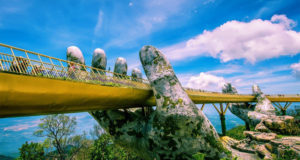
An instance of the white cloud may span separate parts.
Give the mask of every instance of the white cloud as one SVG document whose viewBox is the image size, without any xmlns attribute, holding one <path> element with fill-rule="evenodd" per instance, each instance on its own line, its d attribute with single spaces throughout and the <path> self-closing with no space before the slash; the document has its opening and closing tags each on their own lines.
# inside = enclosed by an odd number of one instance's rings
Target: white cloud
<svg viewBox="0 0 300 160">
<path fill-rule="evenodd" d="M 96 25 L 94 29 L 94 33 L 97 34 L 98 34 L 102 26 L 103 20 L 103 12 L 100 10 L 98 14 L 97 24 Z"/>
<path fill-rule="evenodd" d="M 2 130 L 7 131 L 18 131 L 25 130 L 29 128 L 37 126 L 37 124 L 30 124 L 32 125 L 28 124 L 20 124 L 18 125 L 6 127 Z"/>
<path fill-rule="evenodd" d="M 285 28 L 290 29 L 296 26 L 296 22 L 292 21 L 294 20 L 289 19 L 284 15 L 274 15 L 273 17 L 272 15 L 271 22 L 275 23 L 273 22 L 277 23 L 276 22 L 280 24 L 284 25 Z"/>
<path fill-rule="evenodd" d="M 223 77 L 219 77 L 214 75 L 202 72 L 197 76 L 190 76 L 192 77 L 188 80 L 187 87 L 197 89 L 212 91 L 215 91 L 220 92 L 222 88 L 226 82 L 224 78 Z"/>
<path fill-rule="evenodd" d="M 278 75 L 279 72 L 286 71 L 291 71 L 290 65 L 286 65 L 278 66 L 272 69 L 266 68 L 261 68 L 259 72 L 256 70 L 252 70 L 247 67 L 240 66 L 234 65 L 232 70 L 230 67 L 223 69 L 219 69 L 208 71 L 204 73 L 200 73 L 200 75 L 190 74 L 192 73 L 178 74 L 177 76 L 181 83 L 185 87 L 202 89 L 204 90 L 221 92 L 221 89 L 225 82 L 230 82 L 233 86 L 237 88 L 238 92 L 242 94 L 252 94 L 252 85 L 257 83 L 261 87 L 266 94 L 295 94 L 299 93 L 300 82 L 294 79 L 293 79 L 291 75 Z M 226 77 L 221 77 L 224 75 Z"/>
<path fill-rule="evenodd" d="M 19 124 L 3 128 L 4 131 L 20 131 L 28 129 L 34 127 L 38 126 L 38 124 L 42 121 L 38 120 L 34 120 L 36 121 L 32 121 L 25 123 L 27 124 Z"/>
<path fill-rule="evenodd" d="M 299 63 L 295 63 L 290 66 L 292 68 L 293 72 L 293 73 L 296 77 L 300 78 L 300 61 Z"/>
<path fill-rule="evenodd" d="M 300 52 L 300 33 L 290 29 L 296 24 L 293 20 L 289 19 L 284 15 L 275 15 L 269 20 L 255 19 L 249 22 L 229 21 L 211 31 L 204 30 L 203 33 L 187 41 L 162 49 L 169 59 L 174 60 L 178 60 L 203 55 L 209 55 L 216 58 L 220 58 L 222 62 L 226 62 L 237 59 L 245 59 L 253 64 L 257 61 L 285 55 L 294 55 Z"/>
</svg>

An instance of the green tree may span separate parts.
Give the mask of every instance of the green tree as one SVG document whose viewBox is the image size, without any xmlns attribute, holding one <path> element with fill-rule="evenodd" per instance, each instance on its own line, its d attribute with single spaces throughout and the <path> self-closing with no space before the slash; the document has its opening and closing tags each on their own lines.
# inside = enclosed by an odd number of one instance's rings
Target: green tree
<svg viewBox="0 0 300 160">
<path fill-rule="evenodd" d="M 38 143 L 33 143 L 35 142 L 28 143 L 26 140 L 25 145 L 24 143 L 20 149 L 19 147 L 20 153 L 20 158 L 19 156 L 18 160 L 41 160 L 45 159 L 44 152 L 44 150 L 43 145 L 42 145 Z"/>
<path fill-rule="evenodd" d="M 68 152 L 68 158 L 71 159 L 80 153 L 83 157 L 86 157 L 86 152 L 83 151 L 89 150 L 87 149 L 91 146 L 90 143 L 90 139 L 89 141 L 86 137 L 86 133 L 81 134 L 83 135 L 77 135 L 73 136 L 68 139 L 68 145 L 71 146 L 71 147 Z"/>
<path fill-rule="evenodd" d="M 109 159 L 110 152 L 110 148 L 109 147 L 112 143 L 112 142 L 109 135 L 107 134 L 102 134 L 98 139 L 94 141 L 94 144 L 92 148 L 91 149 L 91 159 L 94 160 L 104 160 Z"/>
<path fill-rule="evenodd" d="M 90 130 L 90 133 L 89 131 L 91 137 L 96 140 L 97 139 L 99 139 L 101 135 L 105 133 L 105 132 L 101 127 L 101 126 L 96 124 L 94 125 L 92 130 Z"/>
<path fill-rule="evenodd" d="M 34 135 L 41 137 L 46 137 L 50 140 L 52 145 L 55 147 L 58 154 L 59 159 L 63 160 L 66 159 L 67 155 L 67 149 L 69 140 L 69 136 L 70 136 L 75 132 L 76 122 L 76 118 L 74 117 L 70 117 L 63 114 L 57 114 L 53 115 L 49 115 L 44 118 L 41 119 L 41 123 L 38 125 L 39 129 L 38 130 L 34 132 Z"/>
<path fill-rule="evenodd" d="M 141 160 L 135 154 L 127 151 L 123 148 L 116 144 L 114 144 L 112 139 L 110 135 L 106 133 L 102 133 L 97 140 L 94 141 L 94 145 L 90 148 L 90 159 L 93 160 L 136 160 Z"/>
</svg>

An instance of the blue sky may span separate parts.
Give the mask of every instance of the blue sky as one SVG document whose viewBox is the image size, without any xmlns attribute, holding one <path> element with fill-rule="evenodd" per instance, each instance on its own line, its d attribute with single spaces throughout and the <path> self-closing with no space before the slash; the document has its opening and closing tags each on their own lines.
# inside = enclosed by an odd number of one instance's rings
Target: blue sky
<svg viewBox="0 0 300 160">
<path fill-rule="evenodd" d="M 241 93 L 251 93 L 251 87 L 252 83 L 258 83 L 266 93 L 299 93 L 300 86 L 299 80 L 300 70 L 299 57 L 300 47 L 299 32 L 300 28 L 298 24 L 300 17 L 297 7 L 300 3 L 299 1 L 285 0 L 268 1 L 258 0 L 241 1 L 237 0 L 226 1 L 220 0 L 179 0 L 175 1 L 169 0 L 154 0 L 148 1 L 126 0 L 118 1 L 104 0 L 100 1 L 68 0 L 59 1 L 17 0 L 0 0 L 0 27 L 1 43 L 3 43 L 64 59 L 66 55 L 66 48 L 71 45 L 76 45 L 82 50 L 87 64 L 90 65 L 94 48 L 104 48 L 108 58 L 108 67 L 113 68 L 116 57 L 123 57 L 127 59 L 130 73 L 132 68 L 137 67 L 142 69 L 139 61 L 138 52 L 143 45 L 152 45 L 163 51 L 171 61 L 178 76 L 184 86 L 191 86 L 204 89 L 219 91 L 220 87 L 216 83 L 232 82 Z"/>
<path fill-rule="evenodd" d="M 62 59 L 66 59 L 66 47 L 73 45 L 78 46 L 83 53 L 87 65 L 91 64 L 93 50 L 98 47 L 105 50 L 108 60 L 108 66 L 112 71 L 116 57 L 123 57 L 127 59 L 130 74 L 132 68 L 137 67 L 142 70 L 138 54 L 143 45 L 152 45 L 160 49 L 170 61 L 179 79 L 184 86 L 215 91 L 220 91 L 222 86 L 225 82 L 231 82 L 237 88 L 240 93 L 251 93 L 252 84 L 257 83 L 266 94 L 293 94 L 300 93 L 300 16 L 299 11 L 300 1 L 294 0 L 189 0 L 122 0 L 117 1 L 111 0 L 62 0 L 58 1 L 48 0 L 0 0 L 0 43 L 11 45 Z M 0 119 L 0 123 L 7 124 L 1 128 L 4 135 L 4 128 L 21 125 L 13 122 L 17 119 Z M 35 127 L 28 128 L 20 126 L 21 130 L 9 130 L 16 133 L 27 132 Z M 28 117 L 28 125 L 34 126 L 31 122 L 37 122 L 38 117 Z M 24 124 L 27 118 L 23 118 Z"/>
</svg>

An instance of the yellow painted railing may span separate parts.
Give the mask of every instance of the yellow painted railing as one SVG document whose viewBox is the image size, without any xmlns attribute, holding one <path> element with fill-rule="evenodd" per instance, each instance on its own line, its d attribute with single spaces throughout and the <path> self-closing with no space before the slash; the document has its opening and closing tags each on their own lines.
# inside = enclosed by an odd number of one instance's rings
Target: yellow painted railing
<svg viewBox="0 0 300 160">
<path fill-rule="evenodd" d="M 79 81 L 88 83 L 92 83 L 104 85 L 110 85 L 125 86 L 139 88 L 149 88 L 148 81 L 144 79 L 133 78 L 133 77 L 112 72 L 105 70 L 100 69 L 69 61 L 64 60 L 34 52 L 18 48 L 0 43 L 0 71 L 6 71 L 6 72 L 22 74 L 33 76 L 43 77 L 73 81 Z M 68 67 L 73 66 L 75 67 Z"/>
</svg>

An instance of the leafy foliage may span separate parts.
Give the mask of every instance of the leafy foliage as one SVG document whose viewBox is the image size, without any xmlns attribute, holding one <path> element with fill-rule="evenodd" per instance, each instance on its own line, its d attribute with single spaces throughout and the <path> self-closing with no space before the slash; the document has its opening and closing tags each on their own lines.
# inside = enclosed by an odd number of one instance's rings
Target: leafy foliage
<svg viewBox="0 0 300 160">
<path fill-rule="evenodd" d="M 59 155 L 60 160 L 61 159 L 65 159 L 66 157 L 66 149 L 68 144 L 69 138 L 70 135 L 75 132 L 76 122 L 76 118 L 74 117 L 72 118 L 63 114 L 57 114 L 53 115 L 49 115 L 44 118 L 41 119 L 42 122 L 38 125 L 39 129 L 38 130 L 34 132 L 34 135 L 41 137 L 45 137 L 45 136 L 50 139 L 51 143 L 56 149 Z"/>
<path fill-rule="evenodd" d="M 69 159 L 78 159 L 109 160 L 140 160 L 136 155 L 125 150 L 118 145 L 113 143 L 111 136 L 105 133 L 105 132 L 99 125 L 95 125 L 93 129 L 90 133 L 94 140 L 90 140 L 86 138 L 86 133 L 79 135 L 74 135 L 75 131 L 76 123 L 76 118 L 72 118 L 66 115 L 60 114 L 62 115 L 50 115 L 45 117 L 41 119 L 41 123 L 38 125 L 39 129 L 34 132 L 34 135 L 41 137 L 48 137 L 41 143 L 35 143 L 31 142 L 30 145 L 27 141 L 20 149 L 20 156 L 17 160 L 31 160 L 54 159 L 58 159 L 62 160 Z"/>
<path fill-rule="evenodd" d="M 246 129 L 245 130 L 245 126 L 238 126 L 234 128 L 231 128 L 233 129 L 227 131 L 226 134 L 228 136 L 238 140 L 241 140 L 246 138 L 244 134 L 243 133 Z"/>
<path fill-rule="evenodd" d="M 18 160 L 41 160 L 45 159 L 44 150 L 43 145 L 42 145 L 38 143 L 33 143 L 35 142 L 28 143 L 26 140 L 26 143 L 21 146 L 23 147 L 19 148 L 20 152 L 20 158 L 19 156 Z"/>
<path fill-rule="evenodd" d="M 205 154 L 199 152 L 195 154 L 194 153 L 193 158 L 196 160 L 204 160 L 205 158 Z"/>
<path fill-rule="evenodd" d="M 104 133 L 100 135 L 100 136 L 96 141 L 95 139 L 94 144 L 91 148 L 90 151 L 91 155 L 90 155 L 92 160 L 108 160 L 106 159 L 113 160 L 137 160 L 141 159 L 136 156 L 136 155 L 125 150 L 121 147 L 118 145 L 113 143 L 111 136 L 105 133 Z"/>
</svg>

